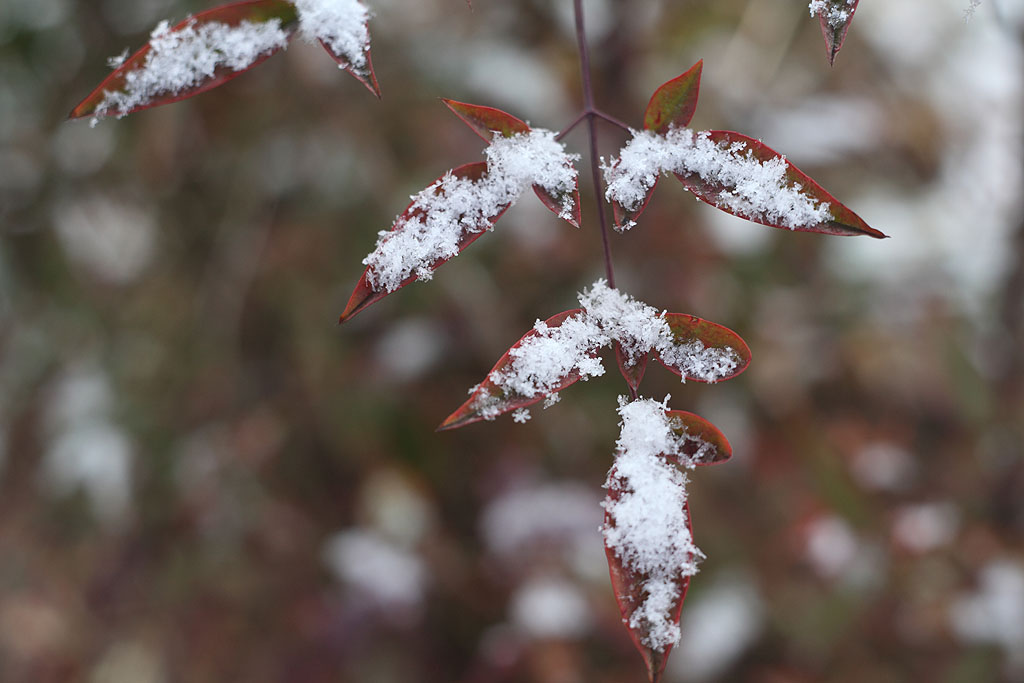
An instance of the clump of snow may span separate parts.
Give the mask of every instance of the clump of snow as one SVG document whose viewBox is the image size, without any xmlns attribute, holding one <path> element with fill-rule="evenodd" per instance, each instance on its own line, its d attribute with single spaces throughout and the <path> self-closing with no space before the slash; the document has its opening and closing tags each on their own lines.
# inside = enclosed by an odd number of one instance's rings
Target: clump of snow
<svg viewBox="0 0 1024 683">
<path fill-rule="evenodd" d="M 809 12 L 811 16 L 823 16 L 831 27 L 838 28 L 847 22 L 853 12 L 856 0 L 843 0 L 812 0 L 809 4 Z"/>
<path fill-rule="evenodd" d="M 497 136 L 486 150 L 487 172 L 477 180 L 456 177 L 450 172 L 424 190 L 413 196 L 411 205 L 390 230 L 380 232 L 376 248 L 363 262 L 368 268 L 367 281 L 377 291 L 394 291 L 413 274 L 420 280 L 430 280 L 435 262 L 456 256 L 463 238 L 493 228 L 492 221 L 533 185 L 541 186 L 553 195 L 566 197 L 560 216 L 570 216 L 577 172 L 572 163 L 579 156 L 567 154 L 563 145 L 556 140 L 553 132 L 541 128 L 510 137 Z"/>
<path fill-rule="evenodd" d="M 95 110 L 93 122 L 105 114 L 114 113 L 119 119 L 134 109 L 148 104 L 158 97 L 175 94 L 200 85 L 213 77 L 218 69 L 226 68 L 236 71 L 245 70 L 260 57 L 286 46 L 289 34 L 283 30 L 279 19 L 274 18 L 265 22 L 255 23 L 244 20 L 233 26 L 214 21 L 199 24 L 194 19 L 178 30 L 172 29 L 167 21 L 163 21 L 151 32 L 150 47 L 141 66 L 125 73 L 123 89 L 116 91 L 106 91 L 102 101 Z"/>
<path fill-rule="evenodd" d="M 619 342 L 622 349 L 632 363 L 651 351 L 657 352 L 664 363 L 681 371 L 684 382 L 687 375 L 711 383 L 729 375 L 738 366 L 740 358 L 732 347 L 707 347 L 697 339 L 679 343 L 665 319 L 665 311 L 659 312 L 651 306 L 609 287 L 604 279 L 596 281 L 589 292 L 584 291 L 578 299 L 588 314 L 609 337 Z"/>
<path fill-rule="evenodd" d="M 715 195 L 715 205 L 745 218 L 781 225 L 793 229 L 816 224 L 830 220 L 829 205 L 804 192 L 801 184 L 791 184 L 786 177 L 787 163 L 783 155 L 763 162 L 758 160 L 744 142 L 712 142 L 709 133 L 673 127 L 663 136 L 651 131 L 633 131 L 633 137 L 620 152 L 620 156 L 603 167 L 606 184 L 606 198 L 632 211 L 639 208 L 660 174 L 666 172 L 698 176 L 707 183 L 724 188 Z"/>
<path fill-rule="evenodd" d="M 291 0 L 298 10 L 301 34 L 311 42 L 319 39 L 335 54 L 347 61 L 348 65 L 357 70 L 363 70 L 367 67 L 366 52 L 370 44 L 370 37 L 367 26 L 370 13 L 366 6 L 358 0 Z"/>
<path fill-rule="evenodd" d="M 492 419 L 505 411 L 505 397 L 531 398 L 552 395 L 573 372 L 584 380 L 604 374 L 605 370 L 597 351 L 618 340 L 626 355 L 633 361 L 654 350 L 667 365 L 680 370 L 683 379 L 691 377 L 712 383 L 732 373 L 739 364 L 739 355 L 730 347 L 707 347 L 698 339 L 681 342 L 676 339 L 662 312 L 607 285 L 606 280 L 600 279 L 578 296 L 584 311 L 568 318 L 558 327 L 550 327 L 543 321 L 536 321 L 533 332 L 509 352 L 509 363 L 491 373 L 487 378 L 499 392 L 481 391 L 472 407 L 486 419 Z M 524 422 L 526 418 L 518 410 L 515 416 L 516 422 Z M 553 399 L 545 407 L 558 401 Z"/>
<path fill-rule="evenodd" d="M 673 609 L 681 594 L 683 579 L 698 573 L 697 561 L 704 555 L 694 544 L 685 511 L 687 477 L 666 456 L 682 454 L 682 439 L 674 432 L 666 412 L 667 396 L 664 404 L 649 399 L 630 402 L 620 398 L 619 414 L 622 419 L 615 464 L 605 485 L 610 493 L 604 504 L 608 520 L 602 529 L 606 545 L 620 559 L 624 568 L 636 575 L 646 576 L 642 588 L 643 599 L 630 614 L 629 626 L 640 631 L 643 644 L 660 652 L 678 642 L 681 632 L 672 617 Z"/>
</svg>

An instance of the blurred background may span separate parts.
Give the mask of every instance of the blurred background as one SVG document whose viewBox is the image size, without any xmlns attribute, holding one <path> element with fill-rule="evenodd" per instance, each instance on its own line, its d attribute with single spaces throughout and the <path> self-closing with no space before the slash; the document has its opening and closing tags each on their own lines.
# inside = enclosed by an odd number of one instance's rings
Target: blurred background
<svg viewBox="0 0 1024 683">
<path fill-rule="evenodd" d="M 618 620 L 598 530 L 603 483 L 617 436 L 616 395 L 627 392 L 611 361 L 606 377 L 575 386 L 524 426 L 505 418 L 446 434 L 433 431 L 533 321 L 575 306 L 576 293 L 604 274 L 592 195 L 584 184 L 584 228 L 574 231 L 528 195 L 464 255 L 339 327 L 335 323 L 377 237 L 414 194 L 450 167 L 479 159 L 482 143 L 437 101 L 441 96 L 500 107 L 540 127 L 562 129 L 578 112 L 580 91 L 570 0 L 436 0 L 371 0 L 373 55 L 384 96 L 380 103 L 316 47 L 297 43 L 256 69 L 201 97 L 91 126 L 64 116 L 108 74 L 105 58 L 141 46 L 156 23 L 210 7 L 200 0 L 2 0 L 0 21 L 0 681 L 138 683 L 269 681 L 618 683 L 643 680 L 642 663 Z M 720 386 L 686 385 L 652 365 L 641 391 L 716 422 L 735 446 L 732 462 L 691 474 L 694 537 L 707 556 L 683 609 L 683 638 L 669 665 L 668 681 L 1024 681 L 1024 76 L 1024 6 L 1016 0 L 984 0 L 966 23 L 967 0 L 864 0 L 833 69 L 804 0 L 586 0 L 599 106 L 637 127 L 652 90 L 704 58 L 701 100 L 693 127 L 739 130 L 777 148 L 891 240 L 794 234 L 737 220 L 695 201 L 672 179 L 663 180 L 638 228 L 611 239 L 619 286 L 654 306 L 708 318 L 739 331 L 754 351 L 751 370 Z M 616 129 L 602 129 L 602 154 L 613 155 L 625 139 Z M 582 129 L 566 138 L 574 152 L 585 149 Z"/>
</svg>

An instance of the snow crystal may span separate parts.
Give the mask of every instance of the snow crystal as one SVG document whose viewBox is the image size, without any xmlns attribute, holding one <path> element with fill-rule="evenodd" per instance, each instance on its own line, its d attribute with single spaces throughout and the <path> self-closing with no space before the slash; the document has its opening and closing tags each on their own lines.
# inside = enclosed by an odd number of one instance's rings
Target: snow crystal
<svg viewBox="0 0 1024 683">
<path fill-rule="evenodd" d="M 809 4 L 809 12 L 811 16 L 823 16 L 831 27 L 836 28 L 840 27 L 848 21 L 853 11 L 856 0 L 845 0 L 845 8 L 840 0 L 812 0 Z"/>
<path fill-rule="evenodd" d="M 371 12 L 358 0 L 292 0 L 298 10 L 301 34 L 309 41 L 321 40 L 333 53 L 345 59 L 351 67 L 357 70 L 365 69 L 367 65 L 366 52 L 369 47 L 370 39 L 367 24 Z"/>
<path fill-rule="evenodd" d="M 520 408 L 515 410 L 512 415 L 513 421 L 519 424 L 524 424 L 531 419 L 531 414 L 527 408 Z"/>
<path fill-rule="evenodd" d="M 151 32 L 150 47 L 141 66 L 125 73 L 123 89 L 116 91 L 106 91 L 93 119 L 111 112 L 121 118 L 137 107 L 148 105 L 157 97 L 176 94 L 199 85 L 212 78 L 218 69 L 226 68 L 236 71 L 245 70 L 260 57 L 285 46 L 289 35 L 283 30 L 279 19 L 275 18 L 261 23 L 255 23 L 244 20 L 233 26 L 214 21 L 198 24 L 193 20 L 178 30 L 173 30 L 167 21 L 163 21 Z"/>
<path fill-rule="evenodd" d="M 787 167 L 785 156 L 779 156 L 764 162 L 755 158 L 745 143 L 715 143 L 708 132 L 695 132 L 685 128 L 671 128 L 665 136 L 649 131 L 633 131 L 633 137 L 620 152 L 620 157 L 603 166 L 607 185 L 606 198 L 632 211 L 638 209 L 662 171 L 689 175 L 695 174 L 708 183 L 726 188 L 715 194 L 715 205 L 745 218 L 783 225 L 791 229 L 817 224 L 830 219 L 829 205 L 803 192 L 800 184 L 790 184 L 786 177 Z"/>
<path fill-rule="evenodd" d="M 687 476 L 665 457 L 681 454 L 682 438 L 675 434 L 666 412 L 667 396 L 663 404 L 649 399 L 630 402 L 620 398 L 621 429 L 615 465 L 605 485 L 610 494 L 604 505 L 609 519 L 602 529 L 606 544 L 632 573 L 646 577 L 643 583 L 643 600 L 630 615 L 629 627 L 643 631 L 643 644 L 661 652 L 679 640 L 679 626 L 672 619 L 673 608 L 681 593 L 681 580 L 697 573 L 697 560 L 704 555 L 693 543 L 685 511 Z"/>
<path fill-rule="evenodd" d="M 477 180 L 456 177 L 450 172 L 427 188 L 412 197 L 413 201 L 406 213 L 398 218 L 392 230 L 380 232 L 376 248 L 363 262 L 368 268 L 367 281 L 377 291 L 394 291 L 413 274 L 421 280 L 430 280 L 435 262 L 457 255 L 462 240 L 468 235 L 491 229 L 493 219 L 533 185 L 539 185 L 555 196 L 567 195 L 561 214 L 568 217 L 571 209 L 571 191 L 575 188 L 576 171 L 571 163 L 579 156 L 567 154 L 551 130 L 535 129 L 509 138 L 497 136 L 486 150 L 487 172 Z"/>
</svg>

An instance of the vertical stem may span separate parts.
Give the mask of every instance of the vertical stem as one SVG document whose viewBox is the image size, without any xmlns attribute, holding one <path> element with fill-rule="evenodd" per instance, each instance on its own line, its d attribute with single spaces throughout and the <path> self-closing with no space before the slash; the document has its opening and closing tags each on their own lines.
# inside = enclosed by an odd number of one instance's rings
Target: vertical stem
<svg viewBox="0 0 1024 683">
<path fill-rule="evenodd" d="M 597 206 L 604 254 L 606 277 L 609 287 L 615 288 L 614 274 L 608 234 L 608 225 L 603 198 L 602 185 L 600 175 L 597 139 L 595 120 L 597 113 L 595 109 L 591 76 L 589 49 L 586 42 L 582 0 L 574 0 L 574 8 L 577 40 L 580 57 L 584 100 L 584 116 L 586 117 L 589 136 L 590 155 L 593 189 Z"/>
</svg>

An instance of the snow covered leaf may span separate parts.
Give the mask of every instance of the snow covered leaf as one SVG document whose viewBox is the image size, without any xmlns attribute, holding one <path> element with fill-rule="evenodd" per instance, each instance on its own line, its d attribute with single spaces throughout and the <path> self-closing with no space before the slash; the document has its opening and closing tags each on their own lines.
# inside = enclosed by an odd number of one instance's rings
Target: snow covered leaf
<svg viewBox="0 0 1024 683">
<path fill-rule="evenodd" d="M 716 444 L 702 440 L 706 430 L 684 414 L 666 410 L 667 399 L 661 403 L 648 399 L 627 400 L 620 396 L 618 410 L 621 420 L 615 460 L 606 480 L 605 521 L 602 529 L 611 579 L 624 624 L 646 663 L 650 680 L 659 681 L 669 654 L 680 638 L 679 618 L 690 577 L 697 573 L 699 560 L 704 556 L 694 543 L 687 499 L 688 469 L 697 464 L 694 458 L 710 462 L 717 458 Z M 696 425 L 697 435 L 688 434 L 687 425 Z"/>
<path fill-rule="evenodd" d="M 614 349 L 618 366 L 621 374 L 626 381 L 628 386 L 635 392 L 637 391 L 645 373 L 649 357 L 649 353 L 645 352 L 640 354 L 639 357 L 633 358 L 623 350 L 621 342 L 615 340 L 614 345 Z"/>
<path fill-rule="evenodd" d="M 162 21 L 152 32 L 150 42 L 125 60 L 87 97 L 71 111 L 69 118 L 114 115 L 121 117 L 139 110 L 184 99 L 218 86 L 262 62 L 284 46 L 299 24 L 295 5 L 281 0 L 255 0 L 226 5 L 201 12 L 172 27 Z"/>
<path fill-rule="evenodd" d="M 482 383 L 472 389 L 471 398 L 444 420 L 437 430 L 453 429 L 482 420 L 490 420 L 504 413 L 524 408 L 542 400 L 582 379 L 603 374 L 604 369 L 595 351 L 610 342 L 580 309 L 574 309 L 556 315 L 544 321 L 540 321 L 501 357 Z"/>
<path fill-rule="evenodd" d="M 825 42 L 827 57 L 830 64 L 834 64 L 835 59 L 844 42 L 858 4 L 860 0 L 812 0 L 809 4 L 810 15 L 818 17 Z"/>
<path fill-rule="evenodd" d="M 472 129 L 480 137 L 488 142 L 493 142 L 495 132 L 506 138 L 510 138 L 517 134 L 529 133 L 531 129 L 526 123 L 514 116 L 496 108 L 460 102 L 449 99 L 442 99 L 445 105 Z M 577 186 L 558 194 L 554 194 L 543 186 L 534 184 L 533 188 L 535 193 L 545 206 L 575 227 L 579 227 L 581 218 L 579 195 Z"/>
<path fill-rule="evenodd" d="M 612 586 L 623 621 L 635 646 L 640 653 L 646 666 L 649 680 L 653 683 L 660 681 L 674 643 L 665 645 L 662 649 L 651 645 L 652 626 L 650 618 L 636 618 L 641 607 L 647 605 L 649 576 L 631 569 L 625 565 L 620 557 L 606 543 L 605 550 Z M 660 621 L 678 627 L 682 608 L 690 581 L 691 576 L 680 574 L 669 583 L 672 597 L 665 601 Z M 620 490 L 610 488 L 605 504 L 606 510 L 605 525 L 614 523 L 606 509 L 618 501 L 622 495 Z M 692 532 L 688 503 L 684 503 L 682 509 L 691 538 Z M 614 469 L 608 478 L 612 482 L 617 474 Z"/>
<path fill-rule="evenodd" d="M 678 461 L 682 466 L 703 466 L 722 463 L 732 458 L 732 448 L 723 433 L 709 421 L 698 415 L 685 411 L 673 410 L 666 413 L 673 433 L 680 438 Z"/>
<path fill-rule="evenodd" d="M 632 208 L 627 208 L 615 198 L 610 198 L 613 214 L 614 228 L 620 232 L 628 230 L 635 225 L 637 219 L 647 207 L 658 181 L 658 175 L 656 171 L 654 174 L 649 187 L 645 192 L 641 202 Z"/>
<path fill-rule="evenodd" d="M 511 137 L 517 133 L 528 133 L 531 129 L 525 122 L 507 113 L 495 108 L 465 103 L 449 99 L 441 99 L 446 106 L 477 133 L 482 139 L 488 142 L 492 141 L 495 132 L 505 137 Z"/>
<path fill-rule="evenodd" d="M 390 287 L 379 287 L 379 278 L 375 272 L 376 265 L 367 266 L 338 322 L 343 322 L 390 293 L 397 290 L 418 279 L 422 279 L 457 253 L 459 253 L 485 233 L 487 229 L 502 215 L 510 204 L 506 204 L 497 208 L 497 213 L 487 217 L 484 225 L 474 225 L 472 230 L 462 230 L 454 245 L 455 252 L 449 256 L 429 258 L 406 276 L 395 276 L 399 281 Z M 456 167 L 440 178 L 424 192 L 437 196 L 444 196 L 446 179 L 478 180 L 486 174 L 488 169 L 486 162 L 477 162 Z M 385 231 L 381 233 L 383 239 L 400 234 L 402 230 L 410 229 L 428 219 L 429 209 L 423 209 L 415 197 L 407 209 L 395 219 L 391 232 Z"/>
<path fill-rule="evenodd" d="M 371 91 L 376 97 L 381 98 L 381 91 L 373 68 L 370 48 L 368 46 L 363 54 L 364 61 L 364 65 L 360 67 L 356 67 L 343 56 L 336 53 L 329 47 L 327 43 L 320 39 L 319 41 L 324 48 L 328 53 L 339 65 L 342 68 L 354 77 Z"/>
<path fill-rule="evenodd" d="M 301 33 L 309 40 L 315 39 L 340 66 L 364 85 L 379 98 L 381 93 L 373 68 L 370 50 L 370 37 L 367 24 L 371 12 L 360 0 L 293 0 L 299 11 Z"/>
<path fill-rule="evenodd" d="M 865 235 L 877 238 L 887 237 L 881 232 L 868 226 L 863 220 L 781 155 L 759 141 L 733 131 L 708 131 L 693 136 L 693 153 L 686 168 L 674 171 L 677 178 L 701 200 L 724 211 L 751 221 L 778 228 L 846 236 Z"/>
<path fill-rule="evenodd" d="M 723 326 L 688 314 L 666 313 L 664 319 L 671 331 L 672 340 L 670 345 L 655 351 L 657 360 L 669 370 L 685 380 L 691 379 L 702 382 L 712 383 L 734 377 L 743 372 L 750 364 L 751 354 L 749 347 L 737 333 Z"/>
<path fill-rule="evenodd" d="M 667 82 L 658 88 L 650 99 L 644 118 L 644 129 L 660 134 L 666 134 L 670 126 L 685 127 L 690 123 L 696 109 L 703 61 L 700 60 L 684 74 Z"/>
</svg>

